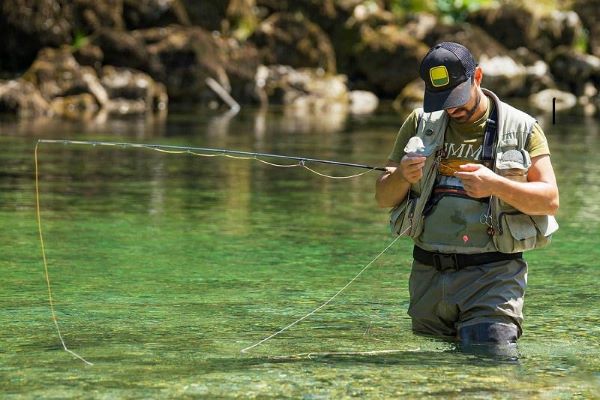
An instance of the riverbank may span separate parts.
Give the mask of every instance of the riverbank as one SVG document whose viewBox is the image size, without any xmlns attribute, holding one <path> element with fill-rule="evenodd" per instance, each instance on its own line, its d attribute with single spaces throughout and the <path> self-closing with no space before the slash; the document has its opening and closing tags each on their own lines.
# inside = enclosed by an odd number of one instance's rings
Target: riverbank
<svg viewBox="0 0 600 400">
<path fill-rule="evenodd" d="M 527 98 L 539 111 L 552 112 L 552 98 L 556 98 L 556 108 L 589 115 L 599 114 L 600 102 L 600 36 L 595 23 L 600 11 L 585 1 L 574 1 L 570 8 L 533 10 L 517 2 L 469 2 L 468 6 L 436 4 L 406 7 L 402 1 L 309 1 L 241 0 L 196 2 L 189 0 L 158 1 L 104 0 L 92 1 L 40 0 L 34 9 L 27 0 L 15 0 L 0 7 L 0 28 L 5 44 L 0 53 L 0 112 L 25 117 L 89 119 L 99 123 L 114 115 L 143 115 L 162 120 L 170 103 L 202 104 L 211 108 L 237 111 L 241 106 L 279 104 L 300 115 L 362 114 L 376 111 L 380 99 L 393 100 L 395 109 L 402 113 L 421 103 L 423 86 L 416 68 L 429 47 L 440 41 L 451 40 L 467 44 L 484 70 L 484 85 L 503 97 Z"/>
</svg>

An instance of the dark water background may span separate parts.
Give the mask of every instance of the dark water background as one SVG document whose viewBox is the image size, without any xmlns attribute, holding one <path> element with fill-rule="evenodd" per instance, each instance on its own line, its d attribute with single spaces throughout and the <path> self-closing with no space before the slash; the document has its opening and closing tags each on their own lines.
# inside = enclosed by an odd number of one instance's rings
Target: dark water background
<svg viewBox="0 0 600 400">
<path fill-rule="evenodd" d="M 42 218 L 58 321 L 68 347 L 95 363 L 91 368 L 63 351 L 51 318 L 35 217 L 32 151 L 38 138 L 124 141 L 229 148 L 383 165 L 402 121 L 397 114 L 383 112 L 369 117 L 294 117 L 278 111 L 245 110 L 233 118 L 203 111 L 172 111 L 165 125 L 147 120 L 115 120 L 104 125 L 70 122 L 0 122 L 0 196 L 2 289 L 0 293 L 0 392 L 3 398 L 109 398 L 286 397 L 314 399 L 348 397 L 595 398 L 600 390 L 600 304 L 598 291 L 600 250 L 600 130 L 597 120 L 560 115 L 555 126 L 549 117 L 539 118 L 548 136 L 561 192 L 560 229 L 549 248 L 527 254 L 530 267 L 519 362 L 505 362 L 459 353 L 452 343 L 412 335 L 407 314 L 410 241 L 400 240 L 330 305 L 284 333 L 243 355 L 240 350 L 271 334 L 326 301 L 393 240 L 387 229 L 387 211 L 377 208 L 373 198 L 375 172 L 350 180 L 328 180 L 300 168 L 276 168 L 254 161 L 166 154 L 140 149 L 41 144 L 39 148 Z M 362 172 L 339 167 L 311 166 L 322 173 L 340 175 Z M 392 353 L 350 354 L 388 350 Z"/>
</svg>

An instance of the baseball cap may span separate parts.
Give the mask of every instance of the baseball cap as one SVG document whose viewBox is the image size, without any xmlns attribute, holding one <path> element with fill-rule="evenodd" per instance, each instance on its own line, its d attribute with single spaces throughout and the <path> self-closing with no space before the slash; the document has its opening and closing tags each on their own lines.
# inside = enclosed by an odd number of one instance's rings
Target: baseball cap
<svg viewBox="0 0 600 400">
<path fill-rule="evenodd" d="M 470 97 L 470 89 L 474 72 L 477 65 L 471 53 L 466 47 L 454 42 L 442 42 L 431 48 L 421 62 L 419 74 L 425 83 L 424 106 L 424 112 L 431 112 L 449 108 L 459 107 L 467 103 Z"/>
</svg>

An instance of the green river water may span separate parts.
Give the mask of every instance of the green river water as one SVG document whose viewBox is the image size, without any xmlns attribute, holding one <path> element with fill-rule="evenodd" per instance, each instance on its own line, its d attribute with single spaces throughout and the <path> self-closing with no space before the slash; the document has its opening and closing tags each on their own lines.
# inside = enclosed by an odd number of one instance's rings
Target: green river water
<svg viewBox="0 0 600 400">
<path fill-rule="evenodd" d="M 327 301 L 393 240 L 387 228 L 387 211 L 377 208 L 374 199 L 375 172 L 350 180 L 328 180 L 301 168 L 277 168 L 254 161 L 167 154 L 141 149 L 39 144 L 42 222 L 58 322 L 67 346 L 94 364 L 90 367 L 63 350 L 51 317 L 36 222 L 33 171 L 34 146 L 38 138 L 124 141 L 240 149 L 381 165 L 385 160 L 402 120 L 395 114 L 385 113 L 363 118 L 296 118 L 277 112 L 244 111 L 235 117 L 215 117 L 213 112 L 172 112 L 164 125 L 142 120 L 118 120 L 95 126 L 90 123 L 5 121 L 0 124 L 0 229 L 2 286 L 0 293 L 0 396 L 5 399 L 36 398 L 304 398 L 539 398 L 543 399 L 600 398 L 600 129 L 597 121 L 561 116 L 555 126 L 548 118 L 540 120 L 548 136 L 561 192 L 561 208 L 557 217 L 561 226 L 550 248 L 529 253 L 529 285 L 526 297 L 524 334 L 519 343 L 519 361 L 492 359 L 458 352 L 453 343 L 412 335 L 407 314 L 411 242 L 402 238 L 328 306 L 278 336 L 243 354 L 239 352 Z M 346 168 L 310 165 L 319 172 L 341 175 L 363 172 Z"/>
</svg>

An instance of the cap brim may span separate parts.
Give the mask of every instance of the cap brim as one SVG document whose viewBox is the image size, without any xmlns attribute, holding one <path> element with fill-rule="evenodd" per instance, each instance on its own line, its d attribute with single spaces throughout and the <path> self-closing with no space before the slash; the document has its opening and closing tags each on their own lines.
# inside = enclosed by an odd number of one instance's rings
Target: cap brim
<svg viewBox="0 0 600 400">
<path fill-rule="evenodd" d="M 467 80 L 447 91 L 436 92 L 430 91 L 426 88 L 424 95 L 424 101 L 423 108 L 425 112 L 432 112 L 450 108 L 454 108 L 462 106 L 468 102 L 470 98 L 471 79 L 467 79 Z"/>
</svg>

